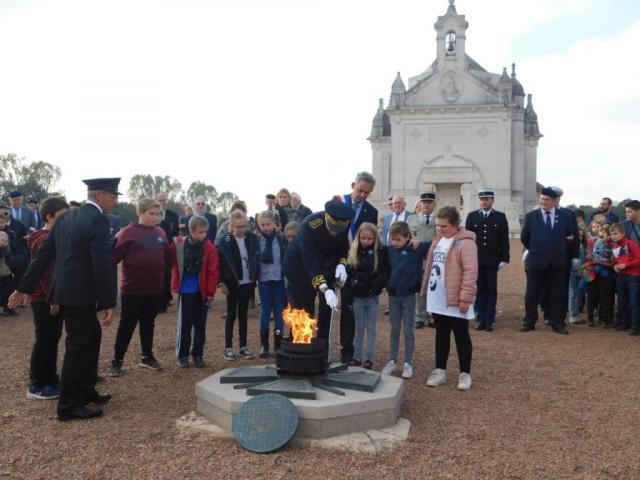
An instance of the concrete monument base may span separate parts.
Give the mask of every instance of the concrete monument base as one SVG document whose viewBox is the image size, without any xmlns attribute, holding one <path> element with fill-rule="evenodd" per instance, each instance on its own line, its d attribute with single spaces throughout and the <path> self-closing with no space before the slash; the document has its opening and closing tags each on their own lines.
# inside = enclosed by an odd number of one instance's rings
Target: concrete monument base
<svg viewBox="0 0 640 480">
<path fill-rule="evenodd" d="M 382 375 L 381 380 L 373 392 L 340 389 L 345 392 L 344 396 L 321 389 L 316 389 L 316 400 L 291 398 L 298 412 L 299 422 L 294 439 L 319 440 L 344 435 L 371 431 L 381 431 L 397 427 L 403 391 L 403 380 L 392 376 Z M 244 388 L 236 389 L 233 384 L 221 383 L 219 379 L 233 369 L 225 369 L 207 378 L 196 384 L 196 392 L 198 413 L 226 432 L 231 432 L 233 416 L 244 403 L 251 398 Z M 356 367 L 350 367 L 349 372 L 367 371 Z"/>
<path fill-rule="evenodd" d="M 395 425 L 391 427 L 341 435 L 320 439 L 313 439 L 296 436 L 291 440 L 291 445 L 351 452 L 372 454 L 395 449 L 409 437 L 410 423 L 407 419 L 399 418 Z M 234 440 L 233 434 L 212 422 L 203 416 L 195 412 L 190 412 L 177 420 L 177 428 L 182 434 L 206 437 L 221 440 Z"/>
</svg>

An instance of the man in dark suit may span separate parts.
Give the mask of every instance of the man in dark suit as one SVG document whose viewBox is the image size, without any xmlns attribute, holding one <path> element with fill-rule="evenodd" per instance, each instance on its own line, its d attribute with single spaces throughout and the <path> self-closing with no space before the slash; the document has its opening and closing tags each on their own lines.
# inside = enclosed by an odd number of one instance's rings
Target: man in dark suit
<svg viewBox="0 0 640 480">
<path fill-rule="evenodd" d="M 640 243 L 640 201 L 636 200 L 630 200 L 625 205 L 625 212 L 626 220 L 622 223 L 625 233 L 625 237 L 638 243 Z"/>
<path fill-rule="evenodd" d="M 42 228 L 43 224 L 42 219 L 39 212 L 39 207 L 38 202 L 35 198 L 30 198 L 27 202 L 27 204 L 28 208 L 32 210 L 34 212 L 35 220 L 34 230 L 38 230 Z"/>
<path fill-rule="evenodd" d="M 161 206 L 161 214 L 162 220 L 159 227 L 164 231 L 169 244 L 172 244 L 174 238 L 179 236 L 179 218 L 177 213 L 167 208 L 168 202 L 168 197 L 166 193 L 161 192 L 156 195 L 156 200 Z M 165 266 L 164 284 L 164 293 L 160 301 L 159 312 L 161 313 L 166 312 L 168 306 L 172 299 L 170 282 L 171 278 L 171 265 L 168 261 Z"/>
<path fill-rule="evenodd" d="M 34 212 L 29 208 L 23 206 L 23 196 L 21 192 L 17 191 L 13 191 L 9 193 L 11 209 L 11 216 L 16 220 L 24 224 L 31 234 L 35 229 L 36 221 Z"/>
<path fill-rule="evenodd" d="M 103 410 L 87 408 L 88 403 L 101 404 L 111 400 L 111 395 L 100 395 L 95 389 L 101 334 L 101 325 L 105 327 L 111 323 L 116 302 L 112 285 L 111 256 L 108 246 L 110 226 L 106 216 L 117 203 L 119 178 L 83 180 L 88 187 L 88 199 L 84 206 L 70 211 L 59 218 L 10 299 L 10 304 L 15 306 L 24 301 L 28 293 L 32 292 L 50 264 L 55 260 L 55 265 L 49 297 L 49 303 L 61 306 L 66 332 L 66 346 L 62 370 L 60 397 L 57 410 L 59 420 L 87 419 L 101 416 Z M 96 312 L 101 312 L 100 321 Z"/>
<path fill-rule="evenodd" d="M 573 224 L 569 216 L 560 211 L 555 205 L 555 200 L 559 195 L 552 189 L 547 187 L 542 190 L 539 200 L 540 208 L 526 214 L 521 234 L 521 240 L 527 252 L 525 262 L 527 273 L 527 281 L 525 299 L 525 317 L 521 331 L 526 332 L 534 330 L 538 315 L 538 305 L 543 288 L 548 284 L 550 288 L 551 324 L 554 333 L 568 334 L 565 325 L 566 311 L 563 311 L 567 301 L 566 274 L 568 262 L 578 262 L 578 242 L 573 239 L 574 231 Z"/>
<path fill-rule="evenodd" d="M 477 316 L 476 330 L 492 331 L 496 313 L 497 291 L 497 273 L 509 263 L 510 257 L 509 232 L 508 224 L 505 214 L 493 209 L 494 194 L 492 190 L 485 189 L 478 192 L 481 209 L 468 213 L 465 228 L 475 233 L 478 253 L 478 270 L 477 291 L 475 307 Z"/>
<path fill-rule="evenodd" d="M 353 218 L 348 233 L 349 243 L 351 243 L 356 236 L 359 228 L 362 223 L 367 222 L 377 225 L 378 217 L 378 210 L 366 200 L 375 187 L 375 178 L 369 172 L 361 172 L 356 175 L 355 181 L 351 184 L 352 191 L 338 199 L 353 209 Z M 340 315 L 340 340 L 342 348 L 341 355 L 341 361 L 344 363 L 350 363 L 353 357 L 354 349 L 353 343 L 355 334 L 355 321 L 352 307 L 353 299 L 348 289 L 344 288 L 341 292 L 342 309 Z"/>
</svg>

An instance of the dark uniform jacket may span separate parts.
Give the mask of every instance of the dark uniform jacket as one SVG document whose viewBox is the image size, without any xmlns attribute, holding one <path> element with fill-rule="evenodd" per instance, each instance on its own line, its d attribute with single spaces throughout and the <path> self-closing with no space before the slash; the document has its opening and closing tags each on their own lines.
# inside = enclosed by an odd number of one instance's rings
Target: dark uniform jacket
<svg viewBox="0 0 640 480">
<path fill-rule="evenodd" d="M 492 209 L 486 220 L 482 210 L 473 211 L 468 214 L 465 227 L 468 230 L 476 233 L 476 242 L 478 250 L 478 265 L 481 267 L 497 267 L 500 262 L 509 262 L 510 258 L 509 232 L 508 223 L 505 214 Z"/>
<path fill-rule="evenodd" d="M 546 226 L 541 209 L 536 209 L 526 214 L 521 234 L 521 241 L 529 252 L 527 258 L 527 267 L 534 269 L 544 269 L 550 266 L 555 270 L 565 269 L 572 258 L 578 258 L 579 243 L 574 236 L 577 230 L 575 217 L 567 213 L 572 213 L 556 207 L 554 218 L 552 218 L 553 227 L 550 231 Z"/>
<path fill-rule="evenodd" d="M 286 252 L 285 265 L 285 275 L 289 282 L 310 282 L 314 288 L 318 288 L 322 283 L 326 283 L 331 288 L 335 277 L 335 269 L 339 263 L 346 265 L 346 259 L 349 249 L 348 230 L 333 237 L 326 228 L 324 216 L 325 211 L 312 214 L 304 219 L 297 234 L 291 242 Z"/>
<path fill-rule="evenodd" d="M 56 261 L 49 297 L 50 304 L 90 309 L 103 310 L 116 306 L 115 290 L 112 284 L 112 268 L 110 251 L 108 247 L 110 228 L 109 220 L 93 205 L 88 203 L 81 207 L 69 211 L 57 220 L 50 234 L 43 243 L 17 288 L 19 292 L 31 293 L 51 262 Z"/>
<path fill-rule="evenodd" d="M 179 227 L 179 219 L 178 214 L 168 209 L 165 212 L 165 217 L 161 222 L 159 226 L 165 233 L 167 239 L 170 244 L 176 236 L 177 238 L 180 234 Z"/>
</svg>

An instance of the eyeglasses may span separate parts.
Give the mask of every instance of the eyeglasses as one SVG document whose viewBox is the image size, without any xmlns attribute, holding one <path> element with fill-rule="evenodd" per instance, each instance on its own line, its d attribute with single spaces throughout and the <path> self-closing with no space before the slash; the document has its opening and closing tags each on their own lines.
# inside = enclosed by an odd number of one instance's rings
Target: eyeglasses
<svg viewBox="0 0 640 480">
<path fill-rule="evenodd" d="M 196 205 L 205 205 L 205 203 L 203 202 L 197 202 Z"/>
</svg>

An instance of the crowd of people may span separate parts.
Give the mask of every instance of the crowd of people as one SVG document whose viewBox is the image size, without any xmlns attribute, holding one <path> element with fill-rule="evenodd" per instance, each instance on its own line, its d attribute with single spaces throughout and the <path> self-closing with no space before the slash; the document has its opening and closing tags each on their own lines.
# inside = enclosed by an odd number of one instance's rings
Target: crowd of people
<svg viewBox="0 0 640 480">
<path fill-rule="evenodd" d="M 437 205 L 437 192 L 423 192 L 410 213 L 402 196 L 389 197 L 389 211 L 381 215 L 367 199 L 377 183 L 372 175 L 363 171 L 356 176 L 348 193 L 332 197 L 318 213 L 304 206 L 299 195 L 284 188 L 265 197 L 265 210 L 252 217 L 241 199 L 232 204 L 228 218 L 220 224 L 201 196 L 181 216 L 167 208 L 168 198 L 164 192 L 137 202 L 138 221 L 122 228 L 111 213 L 117 202 L 119 178 L 86 179 L 87 201 L 74 206 L 56 195 L 23 207 L 20 191 L 10 192 L 11 206 L 0 206 L 0 297 L 3 315 L 15 315 L 15 308 L 30 302 L 36 335 L 30 365 L 27 398 L 58 399 L 59 420 L 95 418 L 103 413 L 99 406 L 112 398 L 96 390 L 102 329 L 113 321 L 119 284 L 121 312 L 108 374 L 114 377 L 122 376 L 124 358 L 137 325 L 142 349 L 138 365 L 155 371 L 163 367 L 153 353 L 154 321 L 174 301 L 178 304 L 175 360 L 180 368 L 205 367 L 206 328 L 210 304 L 221 291 L 225 298 L 223 359 L 229 361 L 254 358 L 249 346 L 248 310 L 252 304 L 258 304 L 259 357 L 267 357 L 278 348 L 285 333 L 284 308 L 302 309 L 318 320 L 316 336 L 329 342 L 332 327 L 340 329 L 340 362 L 375 369 L 378 325 L 382 291 L 388 292 L 389 356 L 380 371 L 412 379 L 416 328 L 435 327 L 434 368 L 426 380 L 432 388 L 447 383 L 447 364 L 453 332 L 459 360 L 458 390 L 471 389 L 472 343 L 468 325 L 480 331 L 493 332 L 496 310 L 498 273 L 510 262 L 509 227 L 505 215 L 493 208 L 495 193 L 488 189 L 478 192 L 479 208 L 470 212 L 463 223 L 457 208 Z M 560 208 L 561 189 L 547 186 L 540 194 L 538 208 L 526 214 L 522 228 L 523 260 L 527 280 L 523 332 L 535 330 L 539 307 L 554 332 L 567 334 L 566 316 L 571 324 L 583 323 L 580 313 L 586 307 L 588 324 L 625 329 L 640 335 L 640 201 L 626 203 L 627 220 L 620 224 L 607 198 L 587 221 L 582 212 Z M 58 375 L 56 358 L 63 325 L 67 334 L 62 374 Z"/>
</svg>

